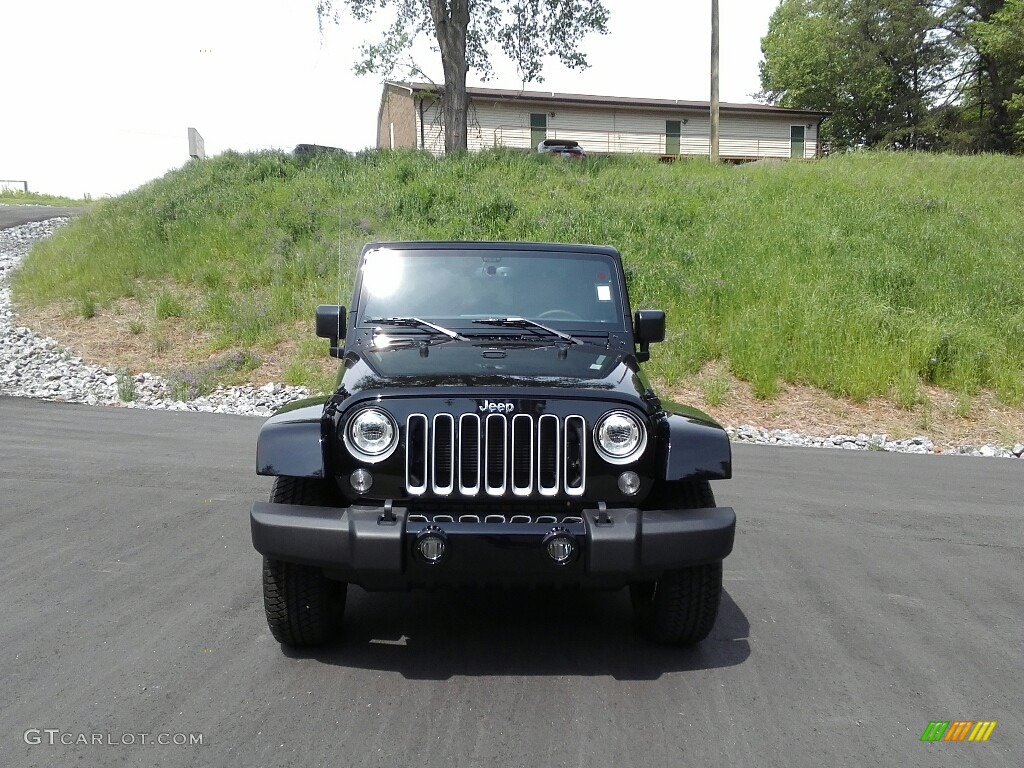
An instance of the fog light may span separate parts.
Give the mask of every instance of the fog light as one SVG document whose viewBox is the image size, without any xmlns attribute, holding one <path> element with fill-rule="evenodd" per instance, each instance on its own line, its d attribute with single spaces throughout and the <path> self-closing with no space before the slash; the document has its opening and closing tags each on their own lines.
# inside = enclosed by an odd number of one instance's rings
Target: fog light
<svg viewBox="0 0 1024 768">
<path fill-rule="evenodd" d="M 569 532 L 561 528 L 553 528 L 544 541 L 544 547 L 549 557 L 558 565 L 566 565 L 576 558 L 577 552 L 576 541 Z"/>
<path fill-rule="evenodd" d="M 360 468 L 353 471 L 350 476 L 350 482 L 352 487 L 357 493 L 364 494 L 372 487 L 373 481 L 372 475 L 366 468 Z"/>
<path fill-rule="evenodd" d="M 416 551 L 421 558 L 429 564 L 436 564 L 442 561 L 447 553 L 447 540 L 444 534 L 439 528 L 432 526 L 425 529 L 416 537 Z"/>
<path fill-rule="evenodd" d="M 631 496 L 636 494 L 640 488 L 640 479 L 637 473 L 632 471 L 627 471 L 620 474 L 617 483 L 619 489 L 624 495 Z"/>
</svg>

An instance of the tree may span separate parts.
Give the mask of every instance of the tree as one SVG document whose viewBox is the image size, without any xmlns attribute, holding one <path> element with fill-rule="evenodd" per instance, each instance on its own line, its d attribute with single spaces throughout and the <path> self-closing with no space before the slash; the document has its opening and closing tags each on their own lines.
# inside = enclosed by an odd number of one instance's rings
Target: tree
<svg viewBox="0 0 1024 768">
<path fill-rule="evenodd" d="M 975 44 L 978 54 L 979 73 L 985 75 L 983 80 L 979 78 L 979 93 L 988 95 L 991 137 L 998 148 L 1007 149 L 1013 146 L 1024 150 L 1024 44 L 1024 0 L 1006 0 L 1005 5 L 986 19 L 973 22 L 969 28 L 969 39 Z"/>
<path fill-rule="evenodd" d="M 583 37 L 590 32 L 607 33 L 608 12 L 600 0 L 318 0 L 317 9 L 319 20 L 340 21 L 337 7 L 344 5 L 356 20 L 368 21 L 382 11 L 393 13 L 393 21 L 379 42 L 364 45 L 361 49 L 362 60 L 356 66 L 357 73 L 392 74 L 418 37 L 432 34 L 440 52 L 444 81 L 440 91 L 446 153 L 468 149 L 468 97 L 466 91 L 467 72 L 471 69 L 478 71 L 485 82 L 492 76 L 491 49 L 496 45 L 516 63 L 523 82 L 541 82 L 544 59 L 554 57 L 570 68 L 583 69 L 589 66 L 586 57 L 579 49 Z"/>
<path fill-rule="evenodd" d="M 825 138 L 838 146 L 928 147 L 933 143 L 930 109 L 944 90 L 952 57 L 947 46 L 933 32 L 937 22 L 933 10 L 922 0 L 784 0 L 771 17 L 768 33 L 762 39 L 761 98 L 786 106 L 829 111 L 832 115 L 824 125 Z"/>
<path fill-rule="evenodd" d="M 981 49 L 981 40 L 977 32 L 979 25 L 987 25 L 1003 7 L 1006 0 L 932 0 L 937 20 L 936 32 L 941 35 L 955 57 L 955 87 L 942 119 L 952 131 L 953 143 L 950 148 L 972 151 L 1006 151 L 1012 144 L 1009 134 L 1009 112 L 1005 103 L 1010 95 L 1013 78 L 1007 78 L 998 59 Z"/>
</svg>

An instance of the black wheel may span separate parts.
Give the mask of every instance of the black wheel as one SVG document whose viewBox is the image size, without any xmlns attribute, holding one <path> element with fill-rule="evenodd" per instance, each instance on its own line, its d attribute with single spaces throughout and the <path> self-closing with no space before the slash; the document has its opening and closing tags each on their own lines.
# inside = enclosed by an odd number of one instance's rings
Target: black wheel
<svg viewBox="0 0 1024 768">
<path fill-rule="evenodd" d="M 322 644 L 330 640 L 343 612 L 347 588 L 347 584 L 326 579 L 319 569 L 264 557 L 263 565 L 263 584 L 265 612 L 270 630 L 276 640 L 289 646 L 310 646 Z M 327 505 L 330 498 L 329 489 L 323 482 L 299 478 L 278 477 L 271 495 L 271 502 L 313 505 Z"/>
<path fill-rule="evenodd" d="M 630 591 L 634 612 L 640 631 L 656 642 L 674 645 L 692 645 L 706 638 L 714 626 L 720 602 L 722 589 L 722 562 L 717 562 L 668 571 L 655 581 L 631 584 Z M 716 502 L 708 481 L 696 481 L 688 483 L 668 483 L 655 490 L 648 502 L 649 508 L 664 509 L 690 509 L 714 507 Z"/>
</svg>

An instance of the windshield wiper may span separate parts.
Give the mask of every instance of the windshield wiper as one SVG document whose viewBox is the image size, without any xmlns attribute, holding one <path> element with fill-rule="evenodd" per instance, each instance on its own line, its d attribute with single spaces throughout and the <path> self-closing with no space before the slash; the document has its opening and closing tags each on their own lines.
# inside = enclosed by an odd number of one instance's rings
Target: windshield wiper
<svg viewBox="0 0 1024 768">
<path fill-rule="evenodd" d="M 376 318 L 363 321 L 369 324 L 384 325 L 407 327 L 416 327 L 427 328 L 442 334 L 453 340 L 465 341 L 469 340 L 460 334 L 444 327 L 415 317 L 391 317 L 389 318 Z"/>
<path fill-rule="evenodd" d="M 581 344 L 584 343 L 570 335 L 528 319 L 520 317 L 505 317 L 503 318 L 493 318 L 473 320 L 473 323 L 478 324 L 527 329 L 537 329 L 557 337 L 565 341 L 575 344 Z"/>
</svg>

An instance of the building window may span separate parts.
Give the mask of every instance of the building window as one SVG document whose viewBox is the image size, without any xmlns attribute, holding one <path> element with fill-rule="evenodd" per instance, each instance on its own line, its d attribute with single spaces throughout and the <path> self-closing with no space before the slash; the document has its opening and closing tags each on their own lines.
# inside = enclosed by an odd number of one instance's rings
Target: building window
<svg viewBox="0 0 1024 768">
<path fill-rule="evenodd" d="M 530 116 L 531 140 L 531 148 L 535 148 L 542 141 L 547 138 L 547 113 L 532 113 Z"/>
<path fill-rule="evenodd" d="M 681 120 L 667 120 L 666 125 L 665 154 L 669 155 L 680 155 Z"/>
<path fill-rule="evenodd" d="M 802 125 L 793 125 L 791 128 L 791 158 L 801 159 L 804 158 L 805 136 L 805 127 Z"/>
</svg>

